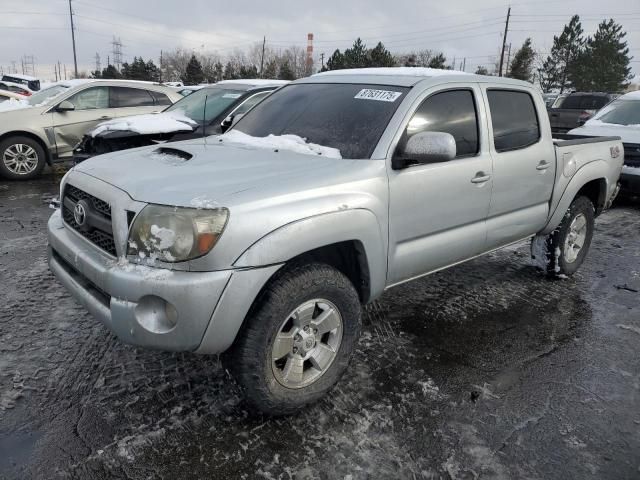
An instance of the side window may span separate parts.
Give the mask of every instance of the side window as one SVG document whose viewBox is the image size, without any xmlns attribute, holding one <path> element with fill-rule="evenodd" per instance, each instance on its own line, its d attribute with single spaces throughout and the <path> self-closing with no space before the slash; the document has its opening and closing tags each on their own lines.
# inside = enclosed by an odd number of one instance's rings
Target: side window
<svg viewBox="0 0 640 480">
<path fill-rule="evenodd" d="M 101 86 L 96 87 L 91 87 L 77 93 L 68 99 L 75 107 L 76 110 L 80 110 L 101 109 L 109 107 L 109 87 Z"/>
<path fill-rule="evenodd" d="M 258 93 L 250 97 L 241 104 L 234 112 L 234 114 L 244 114 L 255 105 L 261 101 L 272 92 L 270 91 Z"/>
<path fill-rule="evenodd" d="M 168 96 L 166 94 L 154 91 L 149 91 L 150 95 L 151 94 L 154 99 L 156 105 L 171 105 L 172 103 Z"/>
<path fill-rule="evenodd" d="M 568 95 L 560 106 L 560 108 L 567 109 L 578 109 L 582 108 L 581 106 L 582 96 L 578 95 Z"/>
<path fill-rule="evenodd" d="M 154 106 L 154 99 L 147 90 L 125 87 L 111 87 L 111 103 L 110 101 L 111 108 L 137 107 L 144 106 Z"/>
<path fill-rule="evenodd" d="M 494 145 L 497 152 L 502 152 L 524 148 L 538 142 L 540 135 L 540 129 L 533 99 L 527 92 L 508 90 L 488 90 L 487 93 L 493 130 Z"/>
<path fill-rule="evenodd" d="M 418 108 L 411 119 L 401 141 L 401 146 L 405 145 L 407 140 L 414 134 L 427 131 L 444 132 L 451 134 L 456 142 L 456 158 L 475 155 L 479 151 L 478 128 L 477 112 L 472 91 L 468 90 L 454 90 L 434 94 L 427 98 Z"/>
</svg>

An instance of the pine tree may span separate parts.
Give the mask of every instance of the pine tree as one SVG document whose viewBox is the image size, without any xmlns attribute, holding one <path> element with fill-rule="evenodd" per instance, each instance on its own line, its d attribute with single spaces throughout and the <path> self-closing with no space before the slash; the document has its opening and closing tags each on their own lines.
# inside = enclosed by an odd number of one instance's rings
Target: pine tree
<svg viewBox="0 0 640 480">
<path fill-rule="evenodd" d="M 293 71 L 288 60 L 284 60 L 280 66 L 278 75 L 278 79 L 283 80 L 294 80 L 295 76 Z"/>
<path fill-rule="evenodd" d="M 537 69 L 539 83 L 543 92 L 547 93 L 556 88 L 560 83 L 560 73 L 557 67 L 557 63 L 555 58 L 549 55 L 544 61 L 541 67 Z"/>
<path fill-rule="evenodd" d="M 510 66 L 509 72 L 507 76 L 513 78 L 521 80 L 530 81 L 532 80 L 533 67 L 533 63 L 535 59 L 535 53 L 532 47 L 531 38 L 527 38 L 520 49 L 515 54 Z"/>
<path fill-rule="evenodd" d="M 257 67 L 253 65 L 249 65 L 249 66 L 244 65 L 240 67 L 239 73 L 239 77 L 242 79 L 255 79 L 259 77 Z"/>
<path fill-rule="evenodd" d="M 345 68 L 360 68 L 368 66 L 368 59 L 367 50 L 365 45 L 360 38 L 357 38 L 353 45 L 350 49 L 345 50 L 344 56 L 344 60 Z"/>
<path fill-rule="evenodd" d="M 239 77 L 239 73 L 236 69 L 234 64 L 231 62 L 227 62 L 224 69 L 223 75 L 223 79 L 225 80 L 229 80 L 238 79 Z"/>
<path fill-rule="evenodd" d="M 395 60 L 393 56 L 384 46 L 381 41 L 374 48 L 370 50 L 368 55 L 369 59 L 368 66 L 375 67 L 391 67 L 395 65 Z"/>
<path fill-rule="evenodd" d="M 266 64 L 264 68 L 262 77 L 268 79 L 274 79 L 277 77 L 278 73 L 278 64 L 276 60 L 274 59 L 270 59 Z"/>
<path fill-rule="evenodd" d="M 612 19 L 601 22 L 594 36 L 588 38 L 585 49 L 578 58 L 575 78 L 572 79 L 576 88 L 583 91 L 621 92 L 627 87 L 631 69 L 629 65 L 630 61 L 628 43 L 623 39 L 626 35 L 621 26 Z"/>
<path fill-rule="evenodd" d="M 478 66 L 475 72 L 475 74 L 480 75 L 487 75 L 489 74 L 488 69 L 484 66 L 480 66 L 482 65 Z"/>
<path fill-rule="evenodd" d="M 429 69 L 430 68 L 441 69 L 445 69 L 446 67 L 446 58 L 443 53 L 438 53 L 438 54 L 431 58 L 431 59 L 428 64 Z"/>
<path fill-rule="evenodd" d="M 583 31 L 580 20 L 578 15 L 574 15 L 569 22 L 564 28 L 560 36 L 554 36 L 554 42 L 550 54 L 539 71 L 541 82 L 559 89 L 561 93 L 566 90 L 571 89 L 574 80 L 578 80 L 579 75 L 577 71 L 578 66 L 577 62 L 584 48 L 585 41 L 583 37 Z"/>
<path fill-rule="evenodd" d="M 345 65 L 345 56 L 337 48 L 328 60 L 325 69 L 328 70 L 337 70 L 347 68 Z"/>
<path fill-rule="evenodd" d="M 122 78 L 121 74 L 120 73 L 114 65 L 109 65 L 103 69 L 102 73 L 101 78 L 106 79 L 117 79 Z"/>
<path fill-rule="evenodd" d="M 205 78 L 201 64 L 198 60 L 195 55 L 192 55 L 186 68 L 184 76 L 183 75 L 182 80 L 185 85 L 197 85 L 203 82 Z"/>
</svg>

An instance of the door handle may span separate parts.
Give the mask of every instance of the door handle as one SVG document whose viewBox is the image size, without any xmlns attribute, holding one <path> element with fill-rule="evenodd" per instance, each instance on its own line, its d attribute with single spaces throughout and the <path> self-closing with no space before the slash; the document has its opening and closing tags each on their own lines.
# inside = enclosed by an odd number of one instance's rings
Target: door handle
<svg viewBox="0 0 640 480">
<path fill-rule="evenodd" d="M 480 184 L 485 183 L 491 179 L 491 175 L 485 175 L 484 172 L 478 172 L 475 177 L 471 179 L 471 183 L 478 184 Z"/>
<path fill-rule="evenodd" d="M 560 115 L 556 114 L 551 114 L 551 117 L 557 117 Z"/>
<path fill-rule="evenodd" d="M 536 169 L 539 171 L 543 171 L 549 168 L 550 164 L 543 160 L 537 165 Z"/>
</svg>

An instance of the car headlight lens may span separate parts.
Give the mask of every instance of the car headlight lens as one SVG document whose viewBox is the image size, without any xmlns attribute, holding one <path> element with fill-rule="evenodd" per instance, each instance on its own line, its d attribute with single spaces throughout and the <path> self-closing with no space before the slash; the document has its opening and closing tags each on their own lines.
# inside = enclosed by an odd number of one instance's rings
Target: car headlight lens
<svg viewBox="0 0 640 480">
<path fill-rule="evenodd" d="M 182 262 L 200 257 L 208 253 L 216 244 L 225 227 L 229 216 L 227 208 L 207 209 L 199 209 L 163 206 L 159 205 L 148 205 L 137 216 L 130 231 L 128 245 L 128 254 L 145 258 L 156 259 L 166 262 Z"/>
</svg>

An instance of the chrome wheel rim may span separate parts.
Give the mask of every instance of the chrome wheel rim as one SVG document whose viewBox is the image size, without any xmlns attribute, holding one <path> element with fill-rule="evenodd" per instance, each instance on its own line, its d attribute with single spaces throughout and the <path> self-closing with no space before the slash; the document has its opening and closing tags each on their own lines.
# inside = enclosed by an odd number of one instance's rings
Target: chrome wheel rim
<svg viewBox="0 0 640 480">
<path fill-rule="evenodd" d="M 274 339 L 271 351 L 271 363 L 273 373 L 276 379 L 282 386 L 294 389 L 306 387 L 319 379 L 330 367 L 334 361 L 339 350 L 343 334 L 343 322 L 339 311 L 333 303 L 324 299 L 313 299 L 302 304 L 289 314 L 280 327 Z"/>
<path fill-rule="evenodd" d="M 38 155 L 34 148 L 25 144 L 13 144 L 5 149 L 3 153 L 3 162 L 6 168 L 12 173 L 19 175 L 25 175 L 33 172 L 37 168 L 38 162 Z"/>
<path fill-rule="evenodd" d="M 581 250 L 584 245 L 587 235 L 587 220 L 585 214 L 578 214 L 571 222 L 567 236 L 564 243 L 564 255 L 567 263 L 574 263 L 578 257 Z"/>
</svg>

